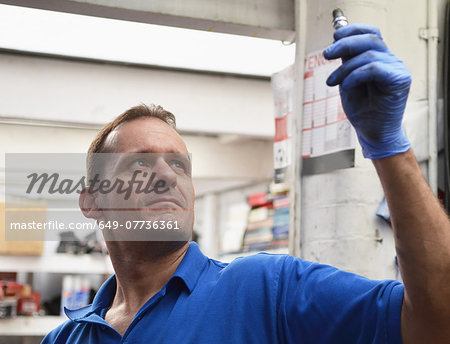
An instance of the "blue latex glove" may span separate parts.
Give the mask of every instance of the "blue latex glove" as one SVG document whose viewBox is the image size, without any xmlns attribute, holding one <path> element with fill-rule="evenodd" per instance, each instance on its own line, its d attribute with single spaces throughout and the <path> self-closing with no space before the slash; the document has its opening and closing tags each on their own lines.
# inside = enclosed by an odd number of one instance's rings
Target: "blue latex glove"
<svg viewBox="0 0 450 344">
<path fill-rule="evenodd" d="M 411 75 L 402 62 L 389 51 L 382 38 L 378 28 L 363 24 L 351 24 L 337 30 L 334 35 L 335 42 L 324 51 L 325 58 L 330 59 L 342 58 L 343 64 L 331 74 L 327 80 L 329 86 L 340 85 L 340 92 L 343 108 L 348 118 L 354 127 L 361 145 L 364 157 L 372 159 L 377 159 L 394 155 L 407 151 L 412 146 L 403 131 L 401 124 L 411 82 Z"/>
</svg>

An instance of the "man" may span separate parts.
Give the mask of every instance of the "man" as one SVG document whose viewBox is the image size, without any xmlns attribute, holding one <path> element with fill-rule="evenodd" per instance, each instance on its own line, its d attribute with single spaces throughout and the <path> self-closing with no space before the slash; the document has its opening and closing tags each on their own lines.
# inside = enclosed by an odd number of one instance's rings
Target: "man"
<svg viewBox="0 0 450 344">
<path fill-rule="evenodd" d="M 334 43 L 323 53 L 327 59 L 342 58 L 345 63 L 326 80 L 329 85 L 340 85 L 342 102 L 347 116 L 355 128 L 365 157 L 372 159 L 383 186 L 390 209 L 399 264 L 405 285 L 395 281 L 374 281 L 327 266 L 309 262 L 286 255 L 272 255 L 262 254 L 236 260 L 228 265 L 204 257 L 195 244 L 184 241 L 107 241 L 115 273 L 100 289 L 92 305 L 78 310 L 65 311 L 70 320 L 53 331 L 44 339 L 45 343 L 339 343 L 450 343 L 450 226 L 447 216 L 425 182 L 401 127 L 401 123 L 410 84 L 410 74 L 396 57 L 392 55 L 383 42 L 378 29 L 367 25 L 355 24 L 336 30 Z M 171 125 L 171 115 L 159 108 L 151 108 L 152 115 L 137 112 L 143 109 L 136 108 L 119 118 L 127 120 L 118 125 L 117 120 L 103 129 L 91 147 L 91 152 L 149 153 L 156 154 L 168 153 L 187 154 L 186 146 Z M 162 198 L 161 206 L 167 214 L 169 208 L 174 211 L 191 207 L 189 189 L 182 173 L 174 175 L 175 168 L 169 164 L 170 159 L 162 158 L 151 166 L 170 187 L 172 201 Z M 110 220 L 105 205 L 109 201 L 95 194 L 84 192 L 79 200 L 85 216 L 101 221 Z M 183 221 L 187 225 L 189 216 L 185 216 Z"/>
</svg>

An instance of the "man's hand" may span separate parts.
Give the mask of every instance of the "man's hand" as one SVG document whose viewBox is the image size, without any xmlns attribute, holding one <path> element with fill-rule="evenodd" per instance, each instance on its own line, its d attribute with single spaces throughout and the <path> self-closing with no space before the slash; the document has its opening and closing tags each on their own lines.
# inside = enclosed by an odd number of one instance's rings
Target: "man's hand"
<svg viewBox="0 0 450 344">
<path fill-rule="evenodd" d="M 372 159 L 382 184 L 390 211 L 398 260 L 405 288 L 402 310 L 401 330 L 404 343 L 450 343 L 450 224 L 449 219 L 423 178 L 409 143 L 400 127 L 411 80 L 410 74 L 399 59 L 390 52 L 382 40 L 378 28 L 360 24 L 353 24 L 335 31 L 336 42 L 324 52 L 326 58 L 343 58 L 343 65 L 331 74 L 327 82 L 331 85 L 340 85 L 342 103 L 347 116 L 355 128 L 365 156 Z"/>
<path fill-rule="evenodd" d="M 324 53 L 325 58 L 330 59 L 342 58 L 343 64 L 328 77 L 327 84 L 331 86 L 340 85 L 341 100 L 345 113 L 357 132 L 358 138 L 362 148 L 364 157 L 372 159 L 383 158 L 407 151 L 411 146 L 402 129 L 402 120 L 411 82 L 411 77 L 409 72 L 401 61 L 391 53 L 383 41 L 378 28 L 363 24 L 351 24 L 337 30 L 334 35 L 335 43 L 328 47 Z"/>
</svg>

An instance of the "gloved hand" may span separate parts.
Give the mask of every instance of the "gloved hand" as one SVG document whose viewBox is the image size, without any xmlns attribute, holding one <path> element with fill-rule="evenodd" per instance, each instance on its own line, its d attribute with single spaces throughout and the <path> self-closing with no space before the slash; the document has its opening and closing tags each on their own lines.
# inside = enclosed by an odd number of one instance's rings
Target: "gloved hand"
<svg viewBox="0 0 450 344">
<path fill-rule="evenodd" d="M 342 58 L 343 64 L 331 74 L 327 80 L 329 86 L 340 85 L 340 92 L 343 108 L 349 120 L 355 128 L 365 158 L 377 159 L 394 155 L 407 151 L 411 146 L 402 129 L 402 120 L 411 82 L 411 77 L 410 73 L 399 59 L 391 53 L 383 41 L 379 29 L 375 27 L 363 24 L 351 24 L 337 30 L 334 35 L 335 42 L 324 51 L 325 58 L 330 59 Z"/>
</svg>

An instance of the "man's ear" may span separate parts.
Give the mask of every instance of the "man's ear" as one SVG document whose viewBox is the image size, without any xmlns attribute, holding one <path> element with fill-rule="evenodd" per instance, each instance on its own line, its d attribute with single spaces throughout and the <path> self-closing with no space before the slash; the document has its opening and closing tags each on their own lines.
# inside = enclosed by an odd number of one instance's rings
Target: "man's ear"
<svg viewBox="0 0 450 344">
<path fill-rule="evenodd" d="M 79 197 L 79 206 L 85 217 L 90 218 L 97 220 L 99 220 L 102 216 L 103 215 L 102 211 L 98 205 L 97 206 L 96 199 L 94 195 L 94 194 L 88 192 L 88 188 L 84 188 L 81 193 Z"/>
</svg>

